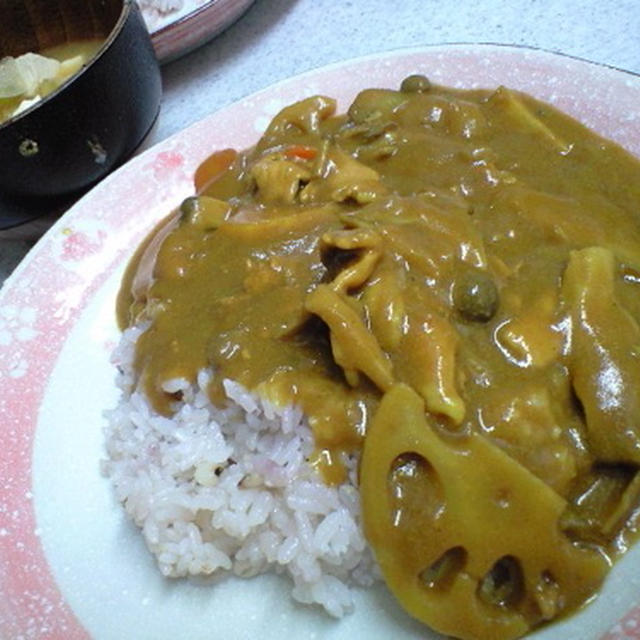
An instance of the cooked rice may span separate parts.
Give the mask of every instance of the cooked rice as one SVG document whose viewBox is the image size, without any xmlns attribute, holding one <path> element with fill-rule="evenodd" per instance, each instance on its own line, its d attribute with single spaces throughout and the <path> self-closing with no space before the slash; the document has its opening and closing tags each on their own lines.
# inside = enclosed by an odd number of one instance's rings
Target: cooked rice
<svg viewBox="0 0 640 640">
<path fill-rule="evenodd" d="M 160 13 L 169 13 L 181 9 L 184 3 L 184 0 L 139 0 L 140 6 L 144 9 L 155 10 Z"/>
<path fill-rule="evenodd" d="M 228 572 L 244 578 L 270 571 L 289 574 L 293 582 L 293 598 L 299 602 L 320 604 L 333 616 L 339 617 L 353 608 L 352 586 L 369 586 L 379 575 L 361 530 L 355 459 L 348 460 L 349 481 L 337 487 L 328 487 L 306 460 L 313 450 L 313 435 L 300 410 L 294 407 L 280 409 L 230 380 L 223 382 L 228 401 L 226 408 L 218 409 L 211 404 L 205 392 L 212 372 L 201 371 L 195 386 L 180 378 L 166 383 L 165 391 L 182 395 L 172 419 L 156 414 L 142 393 L 132 390 L 133 376 L 132 362 L 135 342 L 142 328 L 127 329 L 114 356 L 120 372 L 118 382 L 124 393 L 117 408 L 109 412 L 105 439 L 109 459 L 103 465 L 126 512 L 142 530 L 146 542 L 164 576 L 177 577 Z"/>
<path fill-rule="evenodd" d="M 149 30 L 152 31 L 162 28 L 192 12 L 203 4 L 206 0 L 138 0 L 145 21 Z"/>
</svg>

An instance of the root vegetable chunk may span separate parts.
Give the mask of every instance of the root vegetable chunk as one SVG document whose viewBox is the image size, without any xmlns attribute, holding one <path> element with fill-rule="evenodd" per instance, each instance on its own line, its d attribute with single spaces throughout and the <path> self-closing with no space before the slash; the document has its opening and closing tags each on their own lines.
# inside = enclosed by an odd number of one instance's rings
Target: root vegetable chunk
<svg viewBox="0 0 640 640">
<path fill-rule="evenodd" d="M 577 547 L 559 530 L 558 522 L 567 501 L 513 459 L 478 434 L 449 442 L 439 435 L 427 419 L 423 400 L 409 386 L 395 385 L 383 398 L 366 438 L 361 469 L 361 492 L 365 531 L 390 589 L 409 613 L 440 632 L 464 639 L 489 638 L 497 640 L 516 638 L 540 622 L 581 605 L 598 588 L 610 565 L 604 555 L 593 549 Z"/>
</svg>

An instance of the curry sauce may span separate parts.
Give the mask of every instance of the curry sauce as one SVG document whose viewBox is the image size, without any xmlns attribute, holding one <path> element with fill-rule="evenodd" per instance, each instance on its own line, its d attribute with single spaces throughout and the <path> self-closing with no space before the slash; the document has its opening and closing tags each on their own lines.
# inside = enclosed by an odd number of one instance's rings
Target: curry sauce
<svg viewBox="0 0 640 640">
<path fill-rule="evenodd" d="M 224 403 L 223 380 L 232 379 L 280 405 L 297 404 L 304 410 L 315 437 L 314 464 L 330 484 L 344 481 L 343 456 L 359 455 L 364 529 L 389 586 L 408 612 L 440 631 L 462 638 L 516 638 L 531 628 L 580 607 L 596 593 L 616 555 L 623 553 L 636 529 L 640 500 L 640 162 L 548 105 L 507 89 L 463 91 L 433 86 L 420 75 L 404 80 L 400 91 L 371 89 L 361 92 L 344 116 L 335 116 L 335 101 L 318 95 L 286 108 L 274 119 L 255 148 L 239 153 L 226 149 L 211 156 L 196 172 L 197 196 L 189 199 L 151 234 L 128 268 L 117 307 L 121 326 L 144 325 L 135 349 L 138 384 L 158 412 L 170 416 L 181 398 L 166 391 L 168 381 L 180 377 L 193 384 L 202 368 L 212 370 L 211 402 Z"/>
</svg>

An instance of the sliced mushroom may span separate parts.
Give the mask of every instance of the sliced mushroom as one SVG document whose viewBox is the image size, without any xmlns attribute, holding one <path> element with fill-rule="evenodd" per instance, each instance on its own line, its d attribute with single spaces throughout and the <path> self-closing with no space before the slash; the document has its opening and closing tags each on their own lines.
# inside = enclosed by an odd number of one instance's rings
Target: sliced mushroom
<svg viewBox="0 0 640 640">
<path fill-rule="evenodd" d="M 299 190 L 301 181 L 308 181 L 312 174 L 308 168 L 296 162 L 285 159 L 278 154 L 269 154 L 259 160 L 251 169 L 251 175 L 255 180 L 261 200 L 265 202 L 284 203 L 290 204 L 294 202 Z"/>
<path fill-rule="evenodd" d="M 345 266 L 333 279 L 331 286 L 336 292 L 346 293 L 350 290 L 361 286 L 369 279 L 382 255 L 382 239 L 375 231 L 368 229 L 354 229 L 350 230 L 336 230 L 325 233 L 321 239 L 321 249 L 333 248 L 343 251 L 351 251 L 360 250 L 359 257 Z"/>
<path fill-rule="evenodd" d="M 640 464 L 640 424 L 637 419 L 640 412 L 640 329 L 635 319 L 621 306 L 615 294 L 615 259 L 611 250 L 599 247 L 592 247 L 572 252 L 563 279 L 562 294 L 571 322 L 571 342 L 568 363 L 574 389 L 584 409 L 589 442 L 593 453 L 600 462 Z"/>
<path fill-rule="evenodd" d="M 401 345 L 401 357 L 397 367 L 399 378 L 412 386 L 424 399 L 428 411 L 449 417 L 455 425 L 460 425 L 465 415 L 465 404 L 457 389 L 457 369 L 456 356 L 459 340 L 459 336 L 449 321 L 438 313 L 418 313 L 414 310 L 408 316 L 408 328 L 404 333 Z"/>
<path fill-rule="evenodd" d="M 373 335 L 365 325 L 360 315 L 344 296 L 337 293 L 328 285 L 319 285 L 306 299 L 305 308 L 320 317 L 329 327 L 333 354 L 336 362 L 344 370 L 347 380 L 352 387 L 358 385 L 358 372 L 362 372 L 377 386 L 384 391 L 393 385 L 392 365 Z"/>
</svg>

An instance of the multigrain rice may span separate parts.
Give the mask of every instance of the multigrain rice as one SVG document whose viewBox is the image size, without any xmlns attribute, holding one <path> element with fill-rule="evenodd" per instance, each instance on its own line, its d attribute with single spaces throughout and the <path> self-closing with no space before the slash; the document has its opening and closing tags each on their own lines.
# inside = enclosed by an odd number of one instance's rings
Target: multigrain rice
<svg viewBox="0 0 640 640">
<path fill-rule="evenodd" d="M 162 28 L 172 23 L 194 11 L 204 4 L 207 0 L 139 0 L 139 4 L 144 18 L 148 28 L 152 32 Z"/>
<path fill-rule="evenodd" d="M 356 458 L 347 459 L 349 481 L 337 487 L 327 486 L 307 461 L 314 448 L 312 433 L 300 410 L 294 407 L 279 408 L 228 379 L 223 383 L 228 401 L 224 409 L 211 405 L 206 391 L 212 372 L 201 371 L 195 385 L 181 378 L 166 382 L 165 391 L 179 396 L 172 419 L 156 414 L 142 392 L 134 389 L 133 358 L 136 340 L 143 328 L 135 327 L 125 331 L 120 345 L 114 354 L 122 396 L 117 408 L 109 412 L 106 433 L 107 459 L 102 466 L 115 487 L 116 496 L 138 526 L 163 575 L 175 577 L 231 573 L 244 578 L 270 571 L 289 574 L 293 583 L 292 598 L 302 603 L 318 603 L 336 618 L 353 609 L 352 588 L 369 586 L 380 576 L 361 531 L 359 497 L 356 485 Z"/>
</svg>

